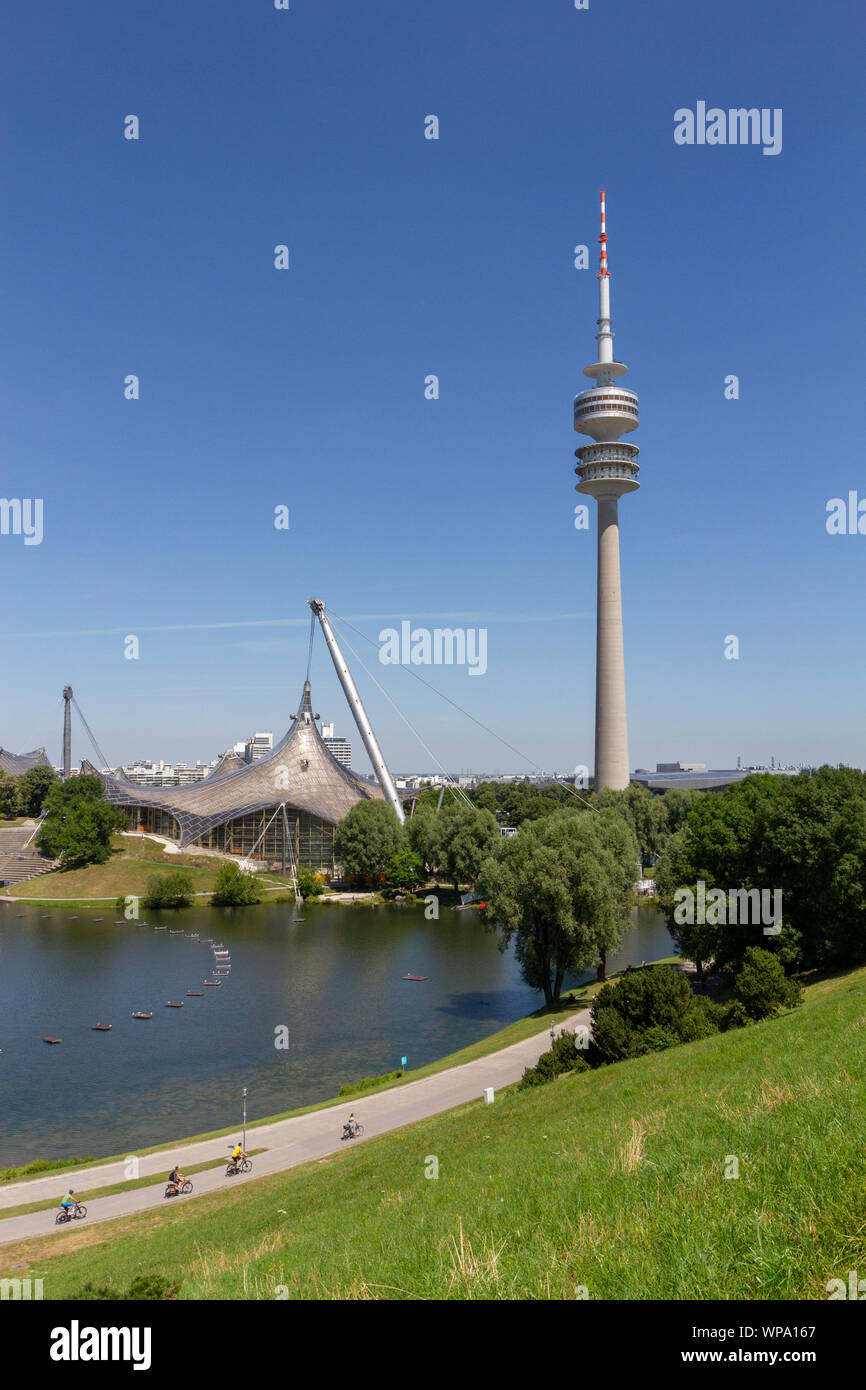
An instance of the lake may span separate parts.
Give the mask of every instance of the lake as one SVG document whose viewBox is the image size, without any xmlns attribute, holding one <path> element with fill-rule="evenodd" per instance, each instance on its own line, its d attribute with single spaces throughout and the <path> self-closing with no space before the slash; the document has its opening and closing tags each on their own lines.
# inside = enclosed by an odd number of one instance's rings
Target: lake
<svg viewBox="0 0 866 1390">
<path fill-rule="evenodd" d="M 502 953 L 475 913 L 444 910 L 438 922 L 425 920 L 422 907 L 305 905 L 298 924 L 291 903 L 229 909 L 203 907 L 143 914 L 148 925 L 114 924 L 117 909 L 53 909 L 16 903 L 0 910 L 0 1167 L 42 1158 L 123 1153 L 241 1122 L 243 1086 L 248 1088 L 248 1120 L 333 1098 L 342 1084 L 399 1068 L 403 1055 L 412 1069 L 479 1040 L 541 1006 L 541 996 L 523 983 L 512 952 Z M 609 971 L 672 954 L 674 949 L 660 913 L 641 904 L 619 955 L 609 960 Z M 223 943 L 231 952 L 231 972 L 219 988 L 203 986 L 215 967 L 211 948 L 187 933 Z M 288 1049 L 275 1047 L 278 1030 L 288 1030 Z M 132 1020 L 134 1010 L 154 1013 L 150 1021 Z M 406 973 L 429 976 L 423 983 L 401 980 Z M 113 1024 L 109 1033 L 91 1031 L 96 1022 Z M 48 1034 L 63 1039 L 58 1047 L 41 1041 Z M 167 1000 L 183 1001 L 182 1009 L 165 1008 Z M 203 990 L 202 997 L 186 997 L 187 989 Z"/>
</svg>

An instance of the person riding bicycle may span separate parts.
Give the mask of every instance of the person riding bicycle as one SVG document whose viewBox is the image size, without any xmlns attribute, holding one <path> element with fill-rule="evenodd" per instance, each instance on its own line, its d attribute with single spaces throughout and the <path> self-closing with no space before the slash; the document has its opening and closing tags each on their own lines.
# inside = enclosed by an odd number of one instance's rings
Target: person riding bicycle
<svg viewBox="0 0 866 1390">
<path fill-rule="evenodd" d="M 242 1144 L 239 1141 L 231 1152 L 231 1163 L 237 1168 L 239 1168 L 241 1162 L 245 1156 Z"/>
<path fill-rule="evenodd" d="M 168 1180 L 169 1185 L 177 1192 L 185 1181 L 184 1176 L 180 1170 L 177 1163 L 169 1175 Z"/>
<path fill-rule="evenodd" d="M 73 1207 L 78 1208 L 78 1203 L 74 1196 L 73 1190 L 69 1189 L 67 1193 L 62 1200 L 61 1205 L 67 1216 L 70 1214 L 70 1209 Z"/>
<path fill-rule="evenodd" d="M 344 1126 L 344 1134 L 348 1137 L 354 1137 L 357 1133 L 358 1129 L 358 1125 L 353 1112 L 352 1112 Z"/>
</svg>

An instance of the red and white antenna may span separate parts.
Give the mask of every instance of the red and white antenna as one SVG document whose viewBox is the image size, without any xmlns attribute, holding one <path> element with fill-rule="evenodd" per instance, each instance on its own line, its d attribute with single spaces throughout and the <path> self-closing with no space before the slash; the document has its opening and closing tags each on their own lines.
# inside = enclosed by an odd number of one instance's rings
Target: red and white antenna
<svg viewBox="0 0 866 1390">
<path fill-rule="evenodd" d="M 605 192 L 602 188 L 600 192 L 601 220 L 601 233 L 599 239 L 601 250 L 600 269 L 598 273 L 598 277 L 609 277 L 609 272 L 607 264 L 607 244 L 608 238 L 606 232 L 605 197 Z"/>
</svg>

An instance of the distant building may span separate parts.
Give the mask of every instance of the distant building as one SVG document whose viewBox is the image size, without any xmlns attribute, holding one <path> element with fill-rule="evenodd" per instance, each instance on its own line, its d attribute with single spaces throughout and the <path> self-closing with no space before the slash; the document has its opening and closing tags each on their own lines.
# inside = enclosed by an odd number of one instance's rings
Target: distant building
<svg viewBox="0 0 866 1390">
<path fill-rule="evenodd" d="M 200 781 L 210 772 L 210 765 L 197 762 L 194 766 L 183 764 L 170 764 L 161 759 L 159 763 L 145 758 L 132 765 L 123 768 L 122 772 L 129 781 L 139 785 L 156 787 L 186 785 Z"/>
<path fill-rule="evenodd" d="M 343 737 L 334 735 L 334 723 L 322 724 L 322 736 L 325 744 L 330 752 L 342 766 L 351 767 L 351 742 Z"/>
<path fill-rule="evenodd" d="M 256 732 L 247 739 L 243 746 L 243 753 L 246 763 L 252 763 L 271 753 L 273 746 L 273 732 Z"/>
</svg>

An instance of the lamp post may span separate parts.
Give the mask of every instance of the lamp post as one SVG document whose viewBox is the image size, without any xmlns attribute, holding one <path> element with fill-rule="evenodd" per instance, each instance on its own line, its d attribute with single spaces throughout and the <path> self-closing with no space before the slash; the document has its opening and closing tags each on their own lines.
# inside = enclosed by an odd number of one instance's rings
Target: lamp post
<svg viewBox="0 0 866 1390">
<path fill-rule="evenodd" d="M 246 1151 L 246 1114 L 247 1088 L 243 1087 L 243 1137 L 242 1144 L 244 1155 Z"/>
</svg>

